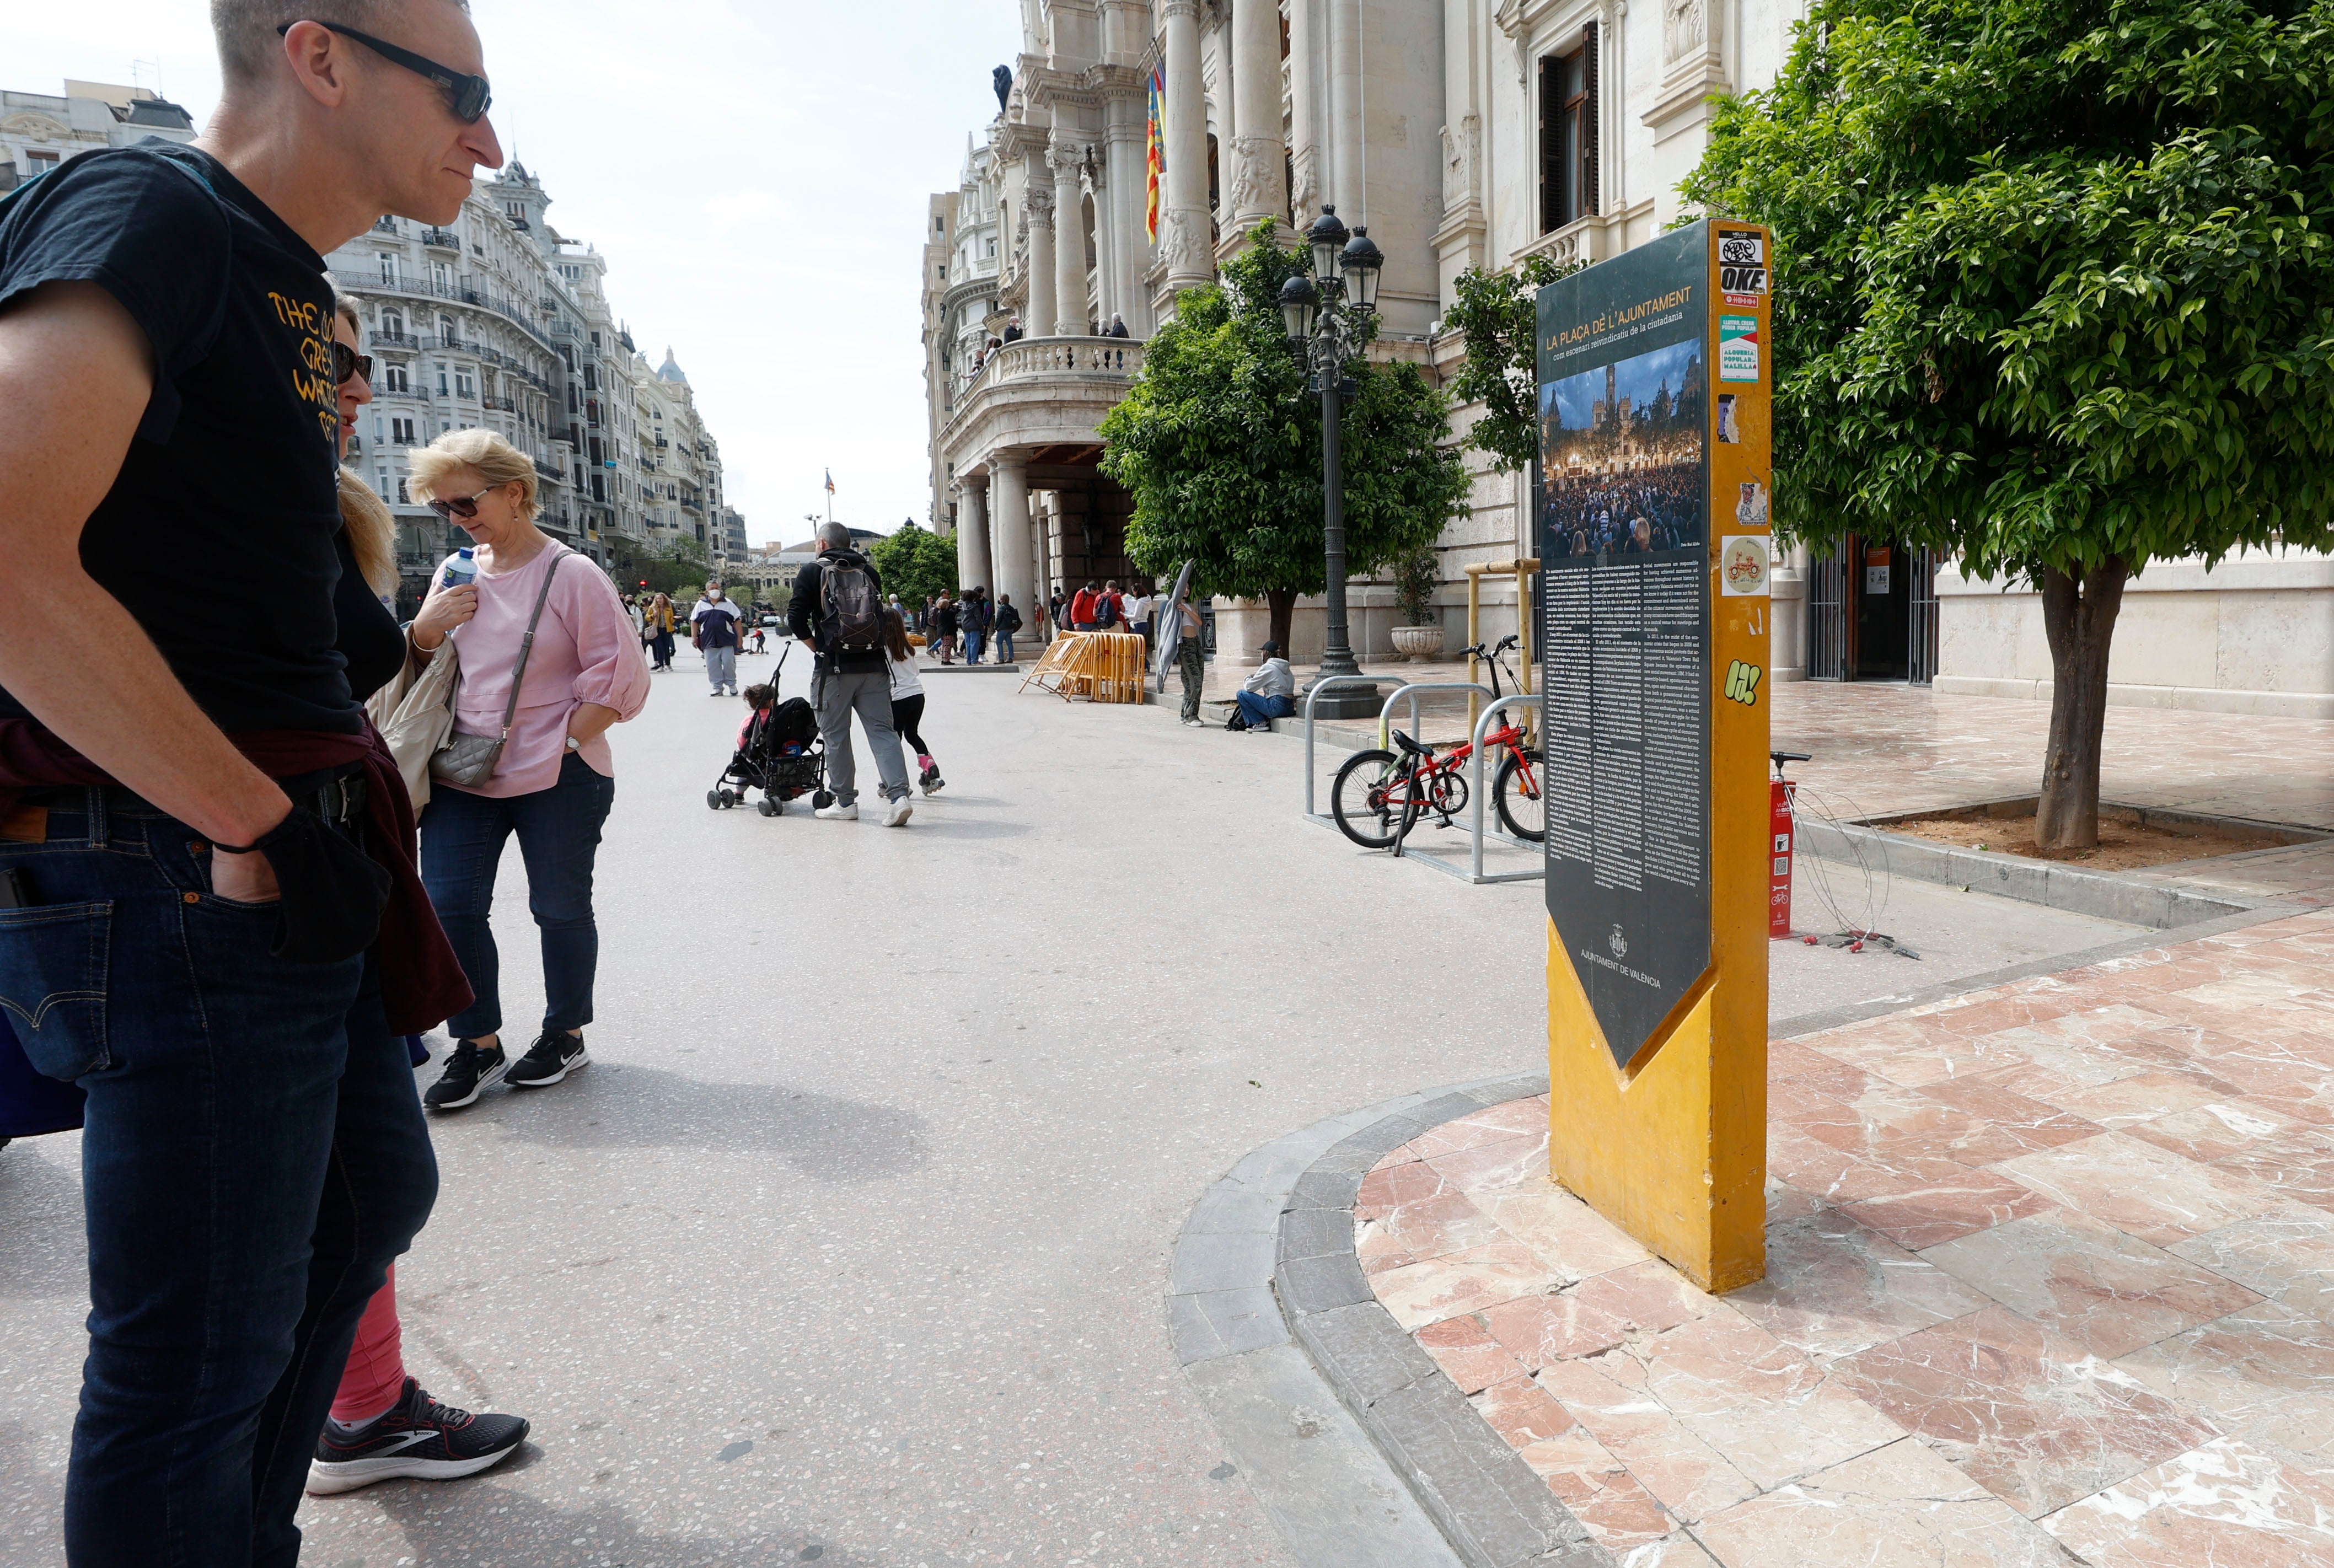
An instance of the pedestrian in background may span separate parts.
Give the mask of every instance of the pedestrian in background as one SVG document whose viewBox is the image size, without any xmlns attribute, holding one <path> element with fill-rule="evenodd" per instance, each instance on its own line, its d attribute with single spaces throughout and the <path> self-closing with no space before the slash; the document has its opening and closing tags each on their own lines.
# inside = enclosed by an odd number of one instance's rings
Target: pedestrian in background
<svg viewBox="0 0 2334 1568">
<path fill-rule="evenodd" d="M 937 640 L 937 653 L 942 666 L 952 665 L 960 620 L 960 608 L 944 592 L 936 601 L 931 618 L 932 636 Z"/>
<path fill-rule="evenodd" d="M 884 822 L 890 828 L 904 825 L 911 815 L 906 771 L 892 715 L 892 684 L 880 576 L 875 566 L 854 548 L 847 525 L 830 523 L 818 526 L 819 555 L 797 578 L 788 611 L 789 629 L 815 653 L 813 703 L 818 716 L 833 803 L 814 813 L 821 820 L 857 820 L 856 764 L 850 722 L 856 713 L 874 758 L 887 806 Z"/>
<path fill-rule="evenodd" d="M 0 929 L 0 996 L 50 1003 L 10 1020 L 32 1063 L 87 1091 L 79 1169 L 91 1287 L 82 1397 L 63 1485 L 63 1559 L 80 1568 L 152 1563 L 289 1565 L 299 1554 L 299 1492 L 360 1315 L 431 1209 L 437 1173 L 401 1038 L 467 991 L 404 857 L 398 771 L 353 698 L 351 663 L 400 659 L 399 640 L 349 552 L 331 459 L 333 303 L 322 257 L 391 210 L 432 226 L 456 222 L 477 169 L 506 161 L 479 101 L 373 54 L 293 10 L 217 5 L 222 101 L 199 144 L 96 148 L 23 188 L 0 217 L 0 688 L 1 872 L 28 873 L 43 907 Z M 460 7 L 400 6 L 399 38 L 466 74 L 486 70 L 478 37 Z M 353 609 L 371 617 L 360 649 L 340 622 Z"/>
<path fill-rule="evenodd" d="M 740 617 L 736 606 L 727 600 L 722 583 L 716 581 L 707 583 L 699 601 L 692 608 L 690 620 L 693 644 L 703 653 L 713 696 L 736 696 L 736 662 Z"/>
<path fill-rule="evenodd" d="M 1073 599 L 1069 611 L 1072 630 L 1082 632 L 1095 630 L 1096 610 L 1099 595 L 1097 583 L 1089 582 Z"/>
<path fill-rule="evenodd" d="M 1295 713 L 1293 669 L 1280 655 L 1280 648 L 1277 641 L 1268 640 L 1262 645 L 1264 659 L 1235 695 L 1239 722 L 1233 727 L 1250 732 L 1269 732 L 1273 719 Z"/>
<path fill-rule="evenodd" d="M 1129 630 L 1143 637 L 1147 651 L 1152 640 L 1151 611 L 1152 600 L 1139 590 L 1124 599 L 1124 613 Z"/>
<path fill-rule="evenodd" d="M 1181 687 L 1181 723 L 1187 726 L 1201 726 L 1201 710 L 1205 675 L 1201 618 L 1195 604 L 1187 598 L 1175 607 L 1181 633 L 1177 648 L 1177 660 Z"/>
<path fill-rule="evenodd" d="M 491 430 L 466 429 L 443 435 L 409 457 L 410 491 L 476 540 L 477 615 L 442 640 L 417 630 L 412 647 L 425 661 L 447 640 L 455 645 L 463 676 L 456 696 L 456 736 L 504 736 L 484 775 L 461 783 L 439 765 L 420 822 L 423 879 L 477 998 L 447 1023 L 457 1043 L 424 1102 L 441 1112 L 468 1106 L 497 1082 L 547 1088 L 589 1063 L 583 1029 L 592 1022 L 599 942 L 593 898 L 593 861 L 615 793 L 606 729 L 638 714 L 650 685 L 608 577 L 586 557 L 561 571 L 572 553 L 540 530 L 537 476 L 532 460 Z M 514 1063 L 503 1047 L 498 951 L 487 917 L 504 848 L 515 832 L 525 862 L 531 911 L 539 930 L 546 997 L 541 1029 L 526 1054 Z M 441 571 L 430 599 L 449 592 Z"/>
<path fill-rule="evenodd" d="M 966 590 L 960 614 L 967 665 L 977 665 L 982 662 L 993 611 L 988 602 L 984 587 L 975 586 Z"/>
<path fill-rule="evenodd" d="M 927 798 L 945 786 L 930 749 L 920 735 L 920 724 L 927 698 L 918 673 L 911 646 L 907 642 L 904 623 L 895 611 L 886 629 L 886 653 L 890 676 L 893 726 L 917 760 L 921 792 Z"/>
<path fill-rule="evenodd" d="M 1048 640 L 1068 630 L 1066 620 L 1067 603 L 1062 586 L 1056 583 L 1047 602 Z"/>
<path fill-rule="evenodd" d="M 1011 604 L 1009 595 L 1000 594 L 994 614 L 993 628 L 998 650 L 997 662 L 1006 664 L 1013 663 L 1015 658 L 1013 637 L 1023 624 L 1019 611 Z"/>
<path fill-rule="evenodd" d="M 650 647 L 652 657 L 652 669 L 657 671 L 669 671 L 672 667 L 672 660 L 676 647 L 675 632 L 676 616 L 669 596 L 661 592 L 655 594 L 646 616 L 650 635 Z"/>
</svg>

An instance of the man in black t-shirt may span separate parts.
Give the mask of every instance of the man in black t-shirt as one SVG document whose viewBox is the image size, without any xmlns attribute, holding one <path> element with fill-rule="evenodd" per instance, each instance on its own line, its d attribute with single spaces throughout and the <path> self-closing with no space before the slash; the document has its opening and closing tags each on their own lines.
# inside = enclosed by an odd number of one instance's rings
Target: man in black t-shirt
<svg viewBox="0 0 2334 1568">
<path fill-rule="evenodd" d="M 350 879 L 351 763 L 366 746 L 337 643 L 333 301 L 322 257 L 390 212 L 439 226 L 455 222 L 477 167 L 499 168 L 477 37 L 458 1 L 214 0 L 224 94 L 202 140 L 90 151 L 16 190 L 0 215 L 0 1007 L 35 1067 L 85 1089 L 84 1197 L 91 1250 L 90 1349 L 66 1489 L 64 1543 L 72 1568 L 154 1563 L 289 1565 L 299 1552 L 293 1515 L 359 1314 L 429 1211 L 436 1174 L 402 1047 L 389 1031 L 381 974 L 350 912 L 378 890 Z M 317 914 L 361 934 L 319 954 Z"/>
</svg>

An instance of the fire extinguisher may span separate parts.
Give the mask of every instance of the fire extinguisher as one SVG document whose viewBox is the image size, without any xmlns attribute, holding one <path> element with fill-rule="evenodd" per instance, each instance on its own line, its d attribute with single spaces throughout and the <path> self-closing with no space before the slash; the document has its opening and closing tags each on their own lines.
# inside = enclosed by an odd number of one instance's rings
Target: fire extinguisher
<svg viewBox="0 0 2334 1568">
<path fill-rule="evenodd" d="M 1783 775 L 1784 764 L 1811 760 L 1809 755 L 1778 750 L 1770 753 L 1776 770 L 1770 794 L 1770 938 L 1789 938 L 1792 934 L 1791 903 L 1796 784 Z"/>
</svg>

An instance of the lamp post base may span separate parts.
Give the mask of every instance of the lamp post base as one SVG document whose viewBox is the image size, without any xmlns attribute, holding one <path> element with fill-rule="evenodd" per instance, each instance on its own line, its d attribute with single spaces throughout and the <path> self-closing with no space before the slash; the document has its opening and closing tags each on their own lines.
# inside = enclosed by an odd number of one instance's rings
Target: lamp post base
<svg viewBox="0 0 2334 1568">
<path fill-rule="evenodd" d="M 1312 708 L 1316 718 L 1341 720 L 1378 717 L 1384 697 L 1374 684 L 1347 684 L 1336 687 L 1321 697 Z M 1338 671 L 1325 670 L 1298 693 L 1299 712 L 1303 711 L 1305 698 L 1322 680 L 1342 678 Z"/>
</svg>

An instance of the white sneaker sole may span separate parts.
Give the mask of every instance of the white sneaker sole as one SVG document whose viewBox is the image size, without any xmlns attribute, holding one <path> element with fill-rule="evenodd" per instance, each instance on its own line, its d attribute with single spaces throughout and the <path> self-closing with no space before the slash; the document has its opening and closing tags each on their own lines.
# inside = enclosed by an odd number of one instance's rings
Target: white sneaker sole
<svg viewBox="0 0 2334 1568">
<path fill-rule="evenodd" d="M 513 1089 L 524 1089 L 547 1087 L 561 1082 L 571 1073 L 591 1063 L 587 1049 L 582 1050 L 555 1074 L 538 1079 L 527 1080 L 513 1079 L 509 1081 Z"/>
<path fill-rule="evenodd" d="M 313 1461 L 304 1488 L 312 1496 L 331 1496 L 347 1493 L 386 1480 L 399 1478 L 448 1480 L 465 1477 L 484 1471 L 509 1457 L 520 1445 L 516 1443 L 496 1452 L 464 1460 L 428 1460 L 396 1456 L 343 1462 Z"/>
<path fill-rule="evenodd" d="M 884 825 L 888 827 L 898 827 L 905 825 L 912 815 L 912 808 L 903 801 L 885 815 Z"/>
<path fill-rule="evenodd" d="M 512 1063 L 506 1055 L 503 1061 L 482 1076 L 469 1095 L 460 1100 L 442 1102 L 428 1107 L 434 1111 L 448 1111 L 465 1108 L 476 1102 L 486 1091 L 502 1082 L 506 1076 Z"/>
</svg>

